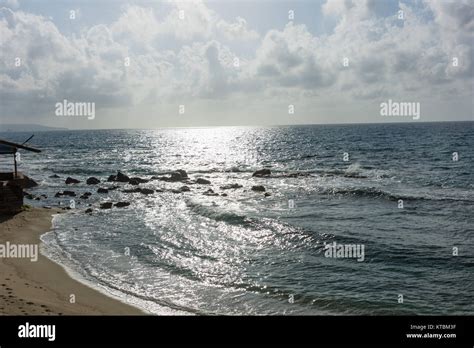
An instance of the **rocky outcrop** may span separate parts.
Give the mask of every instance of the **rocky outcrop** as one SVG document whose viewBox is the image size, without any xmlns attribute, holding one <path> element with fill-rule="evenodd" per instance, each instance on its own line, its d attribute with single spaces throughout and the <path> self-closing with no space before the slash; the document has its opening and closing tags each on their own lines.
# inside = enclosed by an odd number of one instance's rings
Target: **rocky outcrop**
<svg viewBox="0 0 474 348">
<path fill-rule="evenodd" d="M 113 205 L 118 208 L 125 207 L 130 205 L 130 202 L 118 202 Z"/>
<path fill-rule="evenodd" d="M 150 181 L 148 179 L 144 179 L 139 177 L 132 177 L 131 179 L 130 177 L 129 183 L 133 185 L 137 185 L 142 183 L 146 183 Z"/>
<path fill-rule="evenodd" d="M 158 177 L 152 177 L 152 179 L 155 179 L 163 181 L 172 182 L 176 182 L 188 180 L 188 176 L 185 170 L 177 170 L 172 172 L 171 172 L 169 177 L 164 176 Z"/>
<path fill-rule="evenodd" d="M 113 204 L 112 202 L 105 202 L 100 204 L 100 209 L 111 209 Z"/>
<path fill-rule="evenodd" d="M 100 183 L 100 180 L 94 177 L 91 177 L 87 179 L 86 184 L 89 185 L 95 185 Z"/>
<path fill-rule="evenodd" d="M 118 172 L 116 176 L 115 181 L 120 182 L 129 182 L 130 180 L 130 178 L 126 175 L 119 171 Z"/>
<path fill-rule="evenodd" d="M 80 197 L 82 199 L 87 199 L 93 194 L 89 192 L 87 192 L 83 193 Z"/>
<path fill-rule="evenodd" d="M 80 181 L 76 179 L 69 177 L 67 177 L 67 179 L 65 181 L 66 184 L 75 184 L 80 183 Z"/>
<path fill-rule="evenodd" d="M 32 179 L 25 175 L 19 179 L 16 179 L 14 184 L 24 189 L 26 189 L 38 186 L 38 184 Z"/>
<path fill-rule="evenodd" d="M 197 184 L 202 184 L 207 185 L 212 183 L 209 180 L 201 178 L 198 178 L 196 181 Z"/>
<path fill-rule="evenodd" d="M 261 185 L 255 185 L 257 186 L 252 186 L 251 189 L 252 191 L 261 192 L 265 192 L 265 187 Z"/>
<path fill-rule="evenodd" d="M 219 194 L 214 192 L 212 189 L 209 189 L 203 193 L 203 195 L 210 196 L 218 196 Z"/>
<path fill-rule="evenodd" d="M 263 169 L 255 171 L 252 175 L 252 177 L 260 177 L 267 176 L 271 175 L 271 171 L 268 169 Z"/>
<path fill-rule="evenodd" d="M 231 189 L 238 189 L 243 187 L 242 185 L 235 183 L 234 184 L 230 184 L 226 185 L 220 187 L 220 189 L 224 190 Z"/>
<path fill-rule="evenodd" d="M 142 194 L 146 195 L 153 194 L 154 192 L 154 190 L 145 188 L 143 188 L 138 191 Z"/>
</svg>

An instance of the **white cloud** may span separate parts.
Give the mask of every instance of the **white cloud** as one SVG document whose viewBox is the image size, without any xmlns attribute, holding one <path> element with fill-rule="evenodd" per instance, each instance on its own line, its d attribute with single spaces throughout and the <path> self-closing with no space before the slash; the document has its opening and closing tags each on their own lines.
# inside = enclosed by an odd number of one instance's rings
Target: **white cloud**
<svg viewBox="0 0 474 348">
<path fill-rule="evenodd" d="M 316 36 L 303 24 L 289 23 L 281 29 L 272 29 L 262 35 L 250 28 L 246 20 L 238 16 L 232 23 L 223 19 L 201 1 L 174 3 L 166 16 L 153 7 L 127 6 L 115 21 L 84 28 L 78 35 L 65 36 L 49 18 L 4 8 L 0 10 L 0 97 L 4 114 L 29 114 L 31 110 L 48 112 L 57 101 L 63 98 L 97 102 L 97 109 L 170 103 L 193 99 L 214 100 L 251 100 L 272 103 L 284 97 L 309 101 L 376 101 L 384 97 L 445 98 L 455 95 L 469 97 L 473 71 L 473 4 L 465 0 L 457 2 L 428 1 L 422 10 L 400 3 L 399 7 L 405 13 L 405 20 L 398 20 L 396 11 L 388 16 L 379 15 L 373 1 L 329 0 L 322 6 L 323 14 L 338 18 L 333 32 Z M 246 43 L 251 41 L 257 48 L 250 56 L 240 56 L 230 48 L 237 42 Z M 22 67 L 14 67 L 15 57 L 22 57 Z M 459 67 L 451 65 L 452 57 L 459 58 Z M 130 66 L 124 66 L 125 57 L 130 57 Z M 237 68 L 232 64 L 237 56 L 240 63 Z M 348 59 L 349 67 L 342 65 L 344 57 Z M 427 19 L 427 13 L 431 13 L 435 21 Z"/>
</svg>

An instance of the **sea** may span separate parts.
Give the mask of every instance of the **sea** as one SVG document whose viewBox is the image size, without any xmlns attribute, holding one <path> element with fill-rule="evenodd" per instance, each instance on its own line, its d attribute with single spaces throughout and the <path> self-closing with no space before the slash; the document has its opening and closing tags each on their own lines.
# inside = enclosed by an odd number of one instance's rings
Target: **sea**
<svg viewBox="0 0 474 348">
<path fill-rule="evenodd" d="M 25 203 L 34 206 L 59 206 L 66 209 L 54 218 L 52 230 L 42 236 L 42 253 L 65 267 L 71 275 L 103 292 L 155 314 L 190 315 L 474 315 L 474 122 L 413 123 L 339 125 L 311 125 L 260 127 L 169 128 L 152 130 L 88 130 L 36 132 L 28 144 L 43 150 L 39 154 L 21 151 L 19 169 L 40 184 L 26 191 L 36 196 L 47 195 L 39 200 L 25 199 Z M 122 192 L 137 186 L 105 181 L 118 170 L 129 176 L 147 179 L 163 176 L 177 169 L 185 170 L 190 179 L 187 183 L 152 180 L 138 186 L 158 190 L 150 195 Z M 333 245 L 359 248 L 363 255 L 327 253 Z M 32 133 L 3 132 L 0 138 L 23 143 Z M 131 202 L 127 208 L 99 209 L 100 202 Z M 55 197 L 56 192 L 73 189 L 77 197 Z M 3 158 L 0 169 L 11 170 L 11 158 Z M 86 185 L 85 180 L 93 176 L 103 181 L 98 185 Z M 106 194 L 97 193 L 98 187 L 120 186 Z M 270 176 L 254 177 L 253 172 L 269 168 Z M 66 177 L 78 178 L 81 184 L 65 185 Z M 209 180 L 210 184 L 195 184 L 198 178 Z M 254 191 L 251 187 L 262 185 L 266 191 Z M 85 192 L 93 193 L 87 200 L 79 197 Z M 177 192 L 183 186 L 189 186 L 189 191 Z M 239 188 L 224 188 L 237 183 Z"/>
</svg>

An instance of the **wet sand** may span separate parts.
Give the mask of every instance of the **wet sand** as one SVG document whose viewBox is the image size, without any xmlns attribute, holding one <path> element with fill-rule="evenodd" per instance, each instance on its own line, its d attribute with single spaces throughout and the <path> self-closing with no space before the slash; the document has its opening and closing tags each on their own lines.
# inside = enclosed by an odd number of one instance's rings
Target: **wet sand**
<svg viewBox="0 0 474 348">
<path fill-rule="evenodd" d="M 40 236 L 51 229 L 52 214 L 60 213 L 60 210 L 39 208 L 32 208 L 12 216 L 0 216 L 0 244 L 5 245 L 17 245 L 21 244 L 38 245 L 38 258 L 35 263 L 28 258 L 0 257 L 0 314 L 7 315 L 137 315 L 146 314 L 139 309 L 107 296 L 71 278 L 63 268 L 39 253 Z M 71 303 L 71 295 L 75 296 L 75 303 Z"/>
</svg>

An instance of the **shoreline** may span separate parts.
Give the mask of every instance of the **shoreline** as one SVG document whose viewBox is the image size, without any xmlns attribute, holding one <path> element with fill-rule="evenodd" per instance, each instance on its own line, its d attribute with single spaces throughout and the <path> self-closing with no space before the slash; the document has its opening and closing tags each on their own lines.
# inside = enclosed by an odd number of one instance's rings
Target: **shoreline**
<svg viewBox="0 0 474 348">
<path fill-rule="evenodd" d="M 111 297 L 71 277 L 64 267 L 43 255 L 39 250 L 41 235 L 51 231 L 53 215 L 63 212 L 57 209 L 32 208 L 12 216 L 0 216 L 0 245 L 37 245 L 37 261 L 33 261 L 29 258 L 0 257 L 0 315 L 144 315 L 148 314 L 138 308 Z"/>
</svg>

